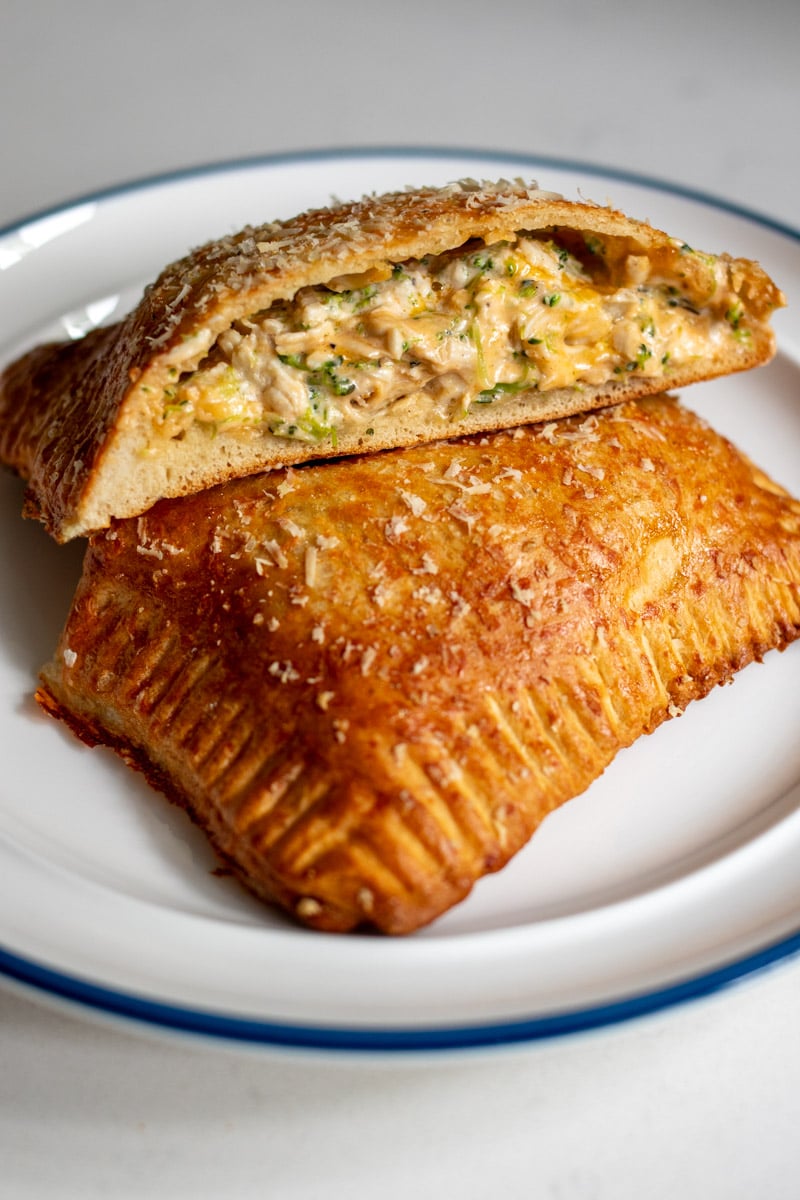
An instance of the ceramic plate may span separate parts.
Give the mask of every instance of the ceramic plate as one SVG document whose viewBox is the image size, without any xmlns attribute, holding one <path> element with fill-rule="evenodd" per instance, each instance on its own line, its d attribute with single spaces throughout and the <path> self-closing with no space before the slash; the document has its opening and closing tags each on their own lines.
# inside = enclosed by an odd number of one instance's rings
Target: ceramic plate
<svg viewBox="0 0 800 1200">
<path fill-rule="evenodd" d="M 22 486 L 7 474 L 0 478 L 0 538 L 5 566 L 0 583 L 0 970 L 9 978 L 101 1012 L 172 1030 L 263 1045 L 371 1051 L 456 1049 L 538 1039 L 618 1021 L 704 994 L 800 949 L 800 748 L 800 645 L 773 655 L 619 756 L 599 782 L 551 817 L 506 870 L 481 882 L 467 900 L 424 932 L 404 940 L 324 935 L 296 928 L 219 876 L 203 836 L 108 752 L 87 749 L 37 710 L 31 698 L 38 668 L 52 652 L 80 570 L 81 546 L 55 546 L 37 525 L 20 519 Z M 73 337 L 124 312 L 163 265 L 205 239 L 340 197 L 462 177 L 524 176 L 571 197 L 607 201 L 700 247 L 759 259 L 794 301 L 800 301 L 800 236 L 729 204 L 646 180 L 575 164 L 485 153 L 389 150 L 289 156 L 217 166 L 112 190 L 33 218 L 0 233 L 1 360 L 46 337 Z M 800 494 L 800 302 L 776 316 L 780 351 L 772 365 L 747 375 L 694 387 L 683 397 L 788 488 Z"/>
</svg>

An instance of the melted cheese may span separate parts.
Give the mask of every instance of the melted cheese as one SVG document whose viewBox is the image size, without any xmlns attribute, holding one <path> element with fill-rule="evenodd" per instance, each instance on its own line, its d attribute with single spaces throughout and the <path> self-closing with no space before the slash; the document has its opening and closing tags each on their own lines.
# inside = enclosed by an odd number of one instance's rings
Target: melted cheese
<svg viewBox="0 0 800 1200">
<path fill-rule="evenodd" d="M 435 258 L 378 267 L 360 276 L 342 276 L 326 285 L 302 289 L 291 302 L 279 303 L 225 331 L 199 367 L 182 378 L 166 397 L 160 426 L 167 436 L 177 436 L 192 423 L 265 428 L 276 435 L 317 442 L 344 429 L 366 428 L 380 412 L 406 400 L 454 418 L 478 404 L 502 403 L 503 397 L 518 392 L 601 384 L 627 374 L 666 380 L 674 366 L 707 352 L 716 339 L 748 336 L 739 321 L 737 303 L 720 261 L 704 256 L 703 271 L 679 271 L 680 258 L 689 248 L 676 245 L 656 263 L 622 242 L 565 246 L 544 235 L 520 235 L 516 240 L 468 246 Z"/>
</svg>

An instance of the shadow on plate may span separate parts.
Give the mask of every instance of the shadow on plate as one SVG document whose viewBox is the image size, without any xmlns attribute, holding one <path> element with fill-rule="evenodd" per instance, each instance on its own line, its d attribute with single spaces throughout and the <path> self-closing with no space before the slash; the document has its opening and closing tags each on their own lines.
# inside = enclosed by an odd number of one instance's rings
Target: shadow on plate
<svg viewBox="0 0 800 1200">
<path fill-rule="evenodd" d="M 33 683 L 41 666 L 52 656 L 79 578 L 86 544 L 83 538 L 60 547 L 39 523 L 21 517 L 25 484 L 3 470 L 0 474 L 0 557 L 6 565 L 0 584 L 0 634 L 6 655 L 13 665 L 30 674 Z"/>
</svg>

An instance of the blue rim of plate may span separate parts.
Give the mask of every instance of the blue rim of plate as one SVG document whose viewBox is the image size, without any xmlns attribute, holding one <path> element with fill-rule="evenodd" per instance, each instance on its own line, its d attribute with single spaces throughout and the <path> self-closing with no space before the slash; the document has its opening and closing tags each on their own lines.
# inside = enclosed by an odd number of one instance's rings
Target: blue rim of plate
<svg viewBox="0 0 800 1200">
<path fill-rule="evenodd" d="M 161 1030 L 245 1045 L 295 1049 L 375 1053 L 454 1051 L 539 1042 L 616 1025 L 713 994 L 800 955 L 800 927 L 785 937 L 728 963 L 668 985 L 601 1004 L 525 1019 L 442 1027 L 396 1028 L 331 1027 L 268 1021 L 176 1005 L 120 991 L 54 969 L 0 947 L 0 976 L 53 998 L 112 1017 Z M 503 163 L 534 171 L 563 170 L 594 178 L 600 177 L 675 196 L 742 218 L 798 242 L 800 230 L 705 191 L 630 171 L 585 161 L 469 147 L 401 146 L 345 147 L 277 153 L 209 163 L 156 174 L 91 192 L 33 213 L 0 228 L 0 238 L 14 234 L 30 224 L 86 203 L 97 203 L 136 192 L 233 171 L 336 161 L 400 158 L 452 159 Z"/>
<path fill-rule="evenodd" d="M 366 146 L 290 151 L 211 162 L 145 176 L 82 194 L 25 215 L 0 228 L 0 238 L 16 233 L 29 224 L 89 203 L 96 203 L 169 184 L 240 170 L 330 161 L 405 158 L 453 159 L 515 164 L 521 168 L 537 170 L 563 170 L 582 174 L 588 178 L 604 178 L 680 197 L 750 221 L 794 240 L 800 240 L 800 230 L 749 207 L 740 205 L 710 192 L 622 168 L 611 168 L 590 161 L 471 147 L 402 144 L 397 146 Z"/>
<path fill-rule="evenodd" d="M 394 1053 L 455 1051 L 494 1048 L 545 1041 L 625 1023 L 711 995 L 800 955 L 800 931 L 781 941 L 709 972 L 654 990 L 597 1005 L 526 1019 L 472 1025 L 413 1028 L 369 1028 L 294 1025 L 185 1007 L 121 992 L 52 969 L 0 949 L 0 975 L 55 998 L 117 1018 L 165 1031 L 246 1045 L 337 1052 Z"/>
</svg>

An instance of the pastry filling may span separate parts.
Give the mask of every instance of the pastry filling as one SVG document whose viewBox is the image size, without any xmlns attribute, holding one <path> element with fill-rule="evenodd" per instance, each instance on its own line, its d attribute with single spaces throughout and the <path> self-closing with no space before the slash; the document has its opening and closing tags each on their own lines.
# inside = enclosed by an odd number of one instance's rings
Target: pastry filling
<svg viewBox="0 0 800 1200">
<path fill-rule="evenodd" d="M 242 426 L 312 443 L 336 440 L 340 431 L 370 433 L 372 423 L 384 411 L 408 403 L 417 411 L 455 420 L 477 405 L 496 405 L 515 393 L 602 384 L 631 375 L 668 381 L 674 367 L 751 336 L 728 260 L 698 253 L 679 243 L 647 256 L 624 238 L 598 238 L 559 229 L 555 234 L 525 234 L 489 245 L 474 241 L 446 254 L 380 266 L 356 276 L 340 276 L 234 323 L 191 371 L 172 368 L 176 383 L 167 389 L 157 426 L 166 437 L 179 437 L 195 422 L 212 431 Z"/>
</svg>

